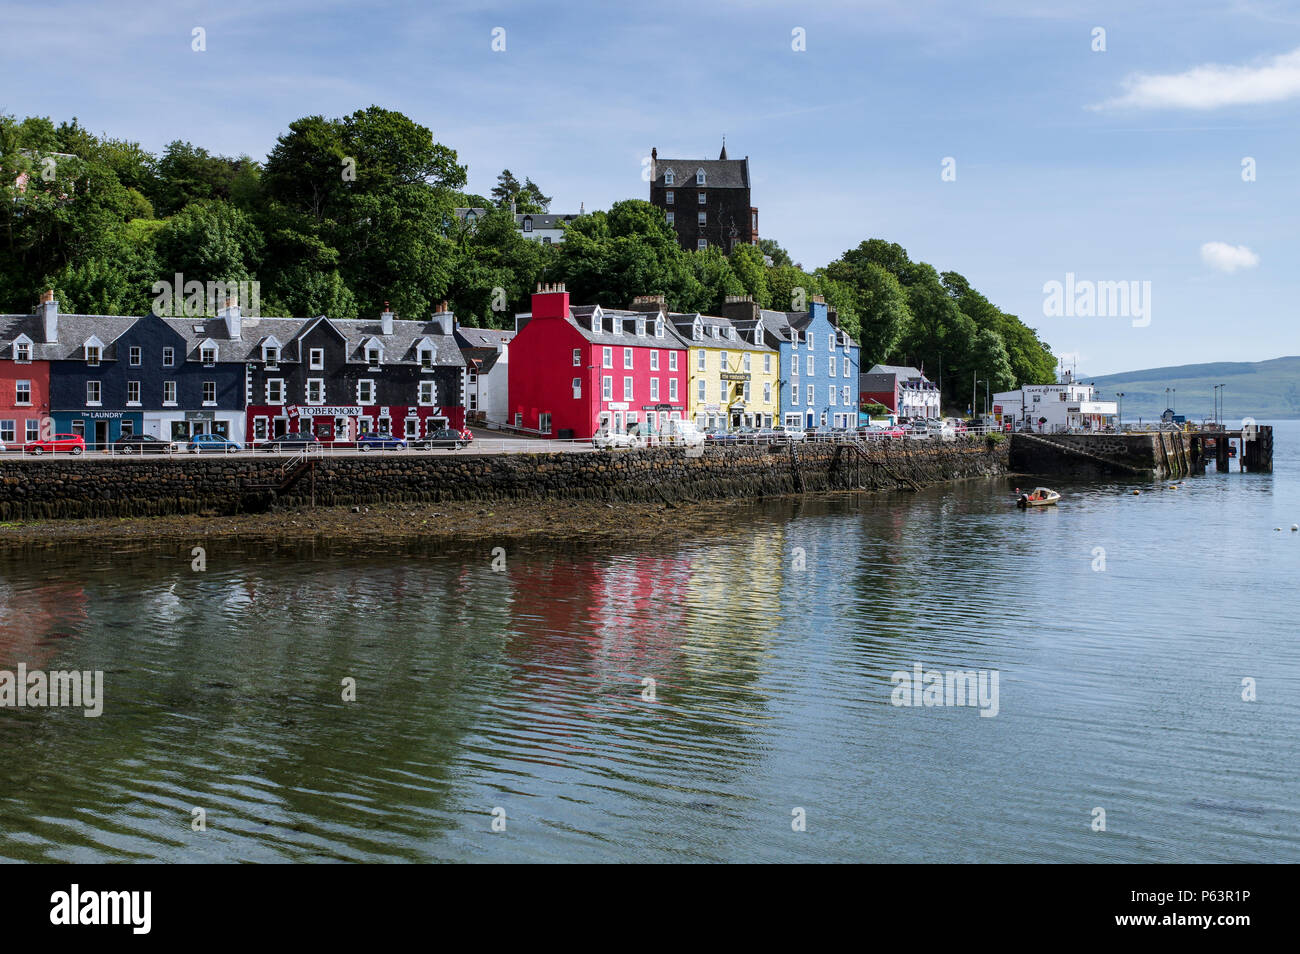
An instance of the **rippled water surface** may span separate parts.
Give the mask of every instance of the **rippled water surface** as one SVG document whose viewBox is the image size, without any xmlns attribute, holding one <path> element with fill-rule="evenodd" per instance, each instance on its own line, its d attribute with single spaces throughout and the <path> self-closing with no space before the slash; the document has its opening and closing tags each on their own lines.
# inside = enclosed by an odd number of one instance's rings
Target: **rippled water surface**
<svg viewBox="0 0 1300 954">
<path fill-rule="evenodd" d="M 1206 475 L 1181 485 L 1062 485 L 1062 506 L 1028 514 L 1013 509 L 1006 481 L 974 481 L 908 494 L 771 503 L 720 521 L 717 534 L 648 547 L 508 550 L 505 572 L 492 572 L 490 550 L 208 547 L 206 572 L 191 570 L 190 543 L 124 552 L 105 547 L 0 553 L 0 668 L 104 670 L 106 703 L 98 720 L 69 709 L 0 709 L 0 859 L 41 861 L 824 860 L 858 861 L 1300 861 L 1300 641 L 1294 608 L 1300 556 L 1300 424 L 1280 424 L 1275 475 Z M 996 718 L 969 707 L 894 707 L 890 674 L 919 663 L 927 670 L 997 670 L 1000 696 Z M 207 831 L 192 832 L 193 808 L 206 810 Z M 345 678 L 356 679 L 356 702 L 341 699 Z M 1092 831 L 1094 808 L 1105 809 L 1106 831 Z M 1255 680 L 1257 701 L 1242 701 L 1245 678 Z M 493 809 L 504 809 L 505 831 L 493 831 Z"/>
</svg>

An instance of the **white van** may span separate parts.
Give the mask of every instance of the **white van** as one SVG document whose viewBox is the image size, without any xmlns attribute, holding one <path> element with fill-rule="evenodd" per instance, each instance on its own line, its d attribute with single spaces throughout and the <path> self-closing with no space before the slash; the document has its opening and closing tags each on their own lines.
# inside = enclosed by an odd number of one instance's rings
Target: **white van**
<svg viewBox="0 0 1300 954">
<path fill-rule="evenodd" d="M 703 445 L 705 437 L 693 420 L 670 419 L 666 423 L 660 437 L 661 442 L 667 444 L 682 444 L 688 446 L 698 446 Z"/>
</svg>

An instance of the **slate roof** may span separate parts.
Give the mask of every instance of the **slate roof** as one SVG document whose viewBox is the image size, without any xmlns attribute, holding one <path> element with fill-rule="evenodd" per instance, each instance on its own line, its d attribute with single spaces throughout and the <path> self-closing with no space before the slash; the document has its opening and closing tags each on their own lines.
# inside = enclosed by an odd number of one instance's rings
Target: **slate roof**
<svg viewBox="0 0 1300 954">
<path fill-rule="evenodd" d="M 694 188 L 697 169 L 703 169 L 705 173 L 705 184 L 699 187 L 704 189 L 723 188 L 750 188 L 751 184 L 748 157 L 739 160 L 723 159 L 669 159 L 665 158 L 651 159 L 651 184 L 671 188 Z M 669 168 L 675 172 L 675 184 L 668 187 L 664 180 L 664 174 Z"/>
<path fill-rule="evenodd" d="M 774 350 L 764 341 L 756 343 L 752 340 L 753 322 L 732 321 L 726 318 L 695 313 L 670 313 L 669 317 L 679 334 L 689 346 L 697 348 L 701 347 L 739 351 L 770 352 Z M 694 322 L 698 318 L 703 327 L 705 337 L 701 340 L 697 340 L 692 337 Z M 735 328 L 736 335 L 734 339 L 727 337 L 727 330 Z M 713 328 L 717 328 L 719 337 L 713 338 Z"/>
<path fill-rule="evenodd" d="M 136 322 L 136 317 L 59 314 L 58 319 L 58 342 L 50 345 L 44 342 L 44 325 L 41 315 L 0 315 L 0 358 L 13 358 L 13 341 L 24 333 L 33 340 L 32 360 L 59 360 L 82 358 L 84 343 L 92 337 L 97 337 L 105 347 L 100 360 L 109 361 L 116 359 L 115 341 Z"/>
<path fill-rule="evenodd" d="M 495 349 L 500 343 L 507 343 L 515 336 L 516 332 L 512 330 L 474 328 L 458 326 L 455 333 L 461 348 L 490 348 Z"/>
<path fill-rule="evenodd" d="M 924 378 L 924 374 L 917 368 L 910 366 L 893 366 L 878 364 L 872 367 L 868 373 L 871 374 L 892 375 L 903 381 L 920 378 Z"/>
<path fill-rule="evenodd" d="M 637 346 L 681 349 L 690 345 L 677 332 L 671 320 L 664 320 L 664 338 L 656 338 L 653 332 L 657 312 L 643 312 L 620 309 L 606 309 L 596 305 L 570 306 L 570 321 L 587 340 L 596 344 L 628 347 Z M 596 333 L 591 330 L 593 316 L 598 307 L 600 311 L 605 329 L 612 328 L 614 322 L 622 322 L 623 334 L 616 334 L 608 330 Z M 637 317 L 645 319 L 647 335 L 640 337 L 635 334 Z"/>
<path fill-rule="evenodd" d="M 435 351 L 434 364 L 441 366 L 464 366 L 464 359 L 453 336 L 441 334 L 437 321 L 413 321 L 394 319 L 392 335 L 383 336 L 379 319 L 277 318 L 242 318 L 240 340 L 229 339 L 224 318 L 201 317 L 161 319 L 185 340 L 187 359 L 198 361 L 200 345 L 209 338 L 218 348 L 218 361 L 244 363 L 262 360 L 262 343 L 274 335 L 281 346 L 281 361 L 291 362 L 301 361 L 301 336 L 323 321 L 333 326 L 345 340 L 348 362 L 365 363 L 365 345 L 373 336 L 382 343 L 385 364 L 419 364 L 417 343 L 427 336 Z M 12 358 L 14 340 L 23 333 L 33 340 L 33 360 L 81 359 L 85 342 L 94 335 L 105 345 L 102 360 L 109 361 L 117 359 L 114 342 L 140 319 L 136 317 L 62 314 L 58 316 L 58 343 L 45 345 L 43 320 L 39 315 L 0 315 L 0 358 Z"/>
</svg>

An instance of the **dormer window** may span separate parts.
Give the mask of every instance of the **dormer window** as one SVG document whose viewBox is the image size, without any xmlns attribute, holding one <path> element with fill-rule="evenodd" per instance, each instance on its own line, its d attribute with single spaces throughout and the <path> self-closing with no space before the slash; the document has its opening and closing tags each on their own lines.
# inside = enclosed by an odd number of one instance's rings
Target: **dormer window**
<svg viewBox="0 0 1300 954">
<path fill-rule="evenodd" d="M 367 365 L 372 368 L 377 367 L 381 364 L 383 351 L 382 346 L 378 340 L 371 338 L 365 345 L 365 357 Z"/>
<path fill-rule="evenodd" d="M 215 365 L 217 357 L 217 349 L 212 346 L 206 346 L 201 349 L 201 357 L 202 363 L 206 366 Z"/>
<path fill-rule="evenodd" d="M 706 176 L 704 170 L 701 168 L 695 173 L 696 185 L 703 186 L 706 184 Z"/>
<path fill-rule="evenodd" d="M 715 325 L 711 327 L 711 334 L 714 339 L 718 339 L 720 336 L 720 330 L 718 326 Z"/>
<path fill-rule="evenodd" d="M 623 321 L 621 317 L 612 317 L 611 332 L 616 335 L 623 335 Z"/>
<path fill-rule="evenodd" d="M 269 342 L 263 344 L 263 359 L 266 365 L 272 367 L 278 365 L 281 354 L 281 350 L 278 342 L 274 343 Z"/>
<path fill-rule="evenodd" d="M 655 323 L 655 338 L 664 338 L 664 323 L 662 318 L 658 318 Z"/>
<path fill-rule="evenodd" d="M 735 340 L 736 335 L 735 332 L 735 328 L 732 326 L 728 326 L 726 330 L 726 337 L 731 340 Z"/>
<path fill-rule="evenodd" d="M 421 340 L 417 348 L 418 359 L 422 370 L 432 370 L 434 366 L 436 351 L 432 343 L 426 338 Z"/>
<path fill-rule="evenodd" d="M 14 348 L 14 357 L 16 362 L 23 363 L 28 363 L 31 361 L 32 347 L 31 341 L 24 338 L 20 338 L 15 341 Z"/>
<path fill-rule="evenodd" d="M 603 323 L 601 314 L 598 311 L 592 314 L 591 323 L 592 332 L 596 334 L 603 334 Z"/>
<path fill-rule="evenodd" d="M 697 320 L 694 322 L 692 330 L 692 339 L 698 341 L 703 340 L 704 336 L 702 323 Z"/>
<path fill-rule="evenodd" d="M 531 216 L 525 216 L 523 220 L 523 232 L 529 232 L 533 231 L 533 221 Z"/>
<path fill-rule="evenodd" d="M 670 168 L 664 172 L 664 182 L 666 186 L 670 186 L 675 185 L 675 171 Z"/>
<path fill-rule="evenodd" d="M 474 226 L 477 220 L 477 215 L 472 210 L 466 213 L 464 221 L 470 227 Z"/>
<path fill-rule="evenodd" d="M 646 326 L 645 319 L 642 318 L 638 318 L 636 324 L 636 335 L 639 337 L 644 337 L 646 332 Z"/>
<path fill-rule="evenodd" d="M 100 365 L 102 357 L 103 347 L 102 343 L 97 338 L 93 338 L 85 343 L 85 358 L 87 366 L 96 366 Z"/>
</svg>

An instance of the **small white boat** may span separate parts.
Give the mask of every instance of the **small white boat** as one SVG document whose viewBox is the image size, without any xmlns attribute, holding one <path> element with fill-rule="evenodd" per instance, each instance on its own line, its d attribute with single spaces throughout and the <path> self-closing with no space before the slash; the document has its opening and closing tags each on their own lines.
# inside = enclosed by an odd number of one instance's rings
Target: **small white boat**
<svg viewBox="0 0 1300 954">
<path fill-rule="evenodd" d="M 1057 492 L 1048 488 L 1039 487 L 1028 493 L 1021 493 L 1017 500 L 1017 506 L 1023 509 L 1031 507 L 1054 505 L 1060 500 L 1061 495 Z"/>
</svg>

